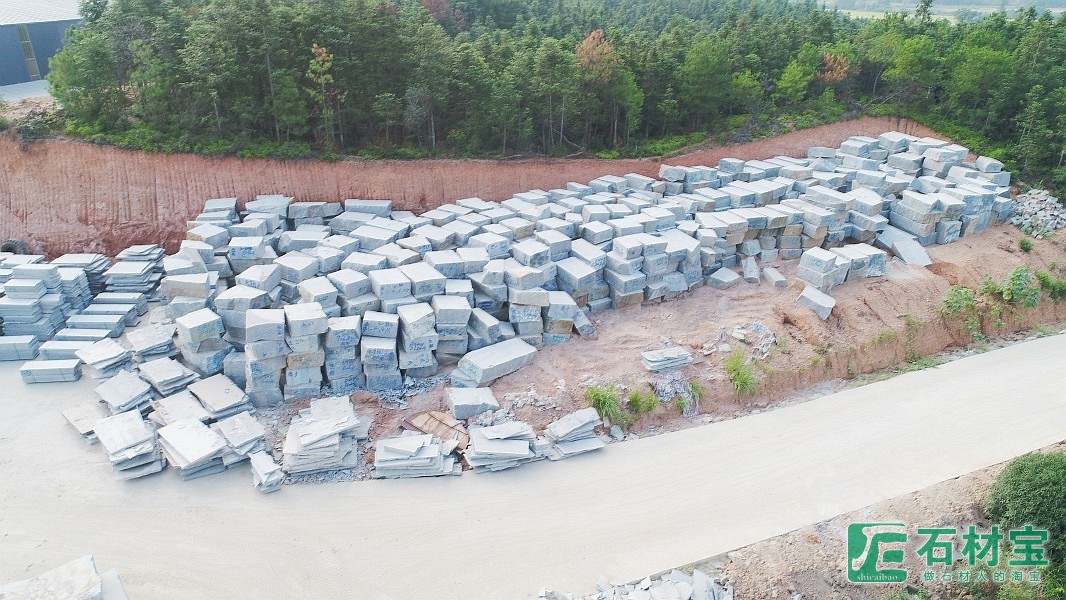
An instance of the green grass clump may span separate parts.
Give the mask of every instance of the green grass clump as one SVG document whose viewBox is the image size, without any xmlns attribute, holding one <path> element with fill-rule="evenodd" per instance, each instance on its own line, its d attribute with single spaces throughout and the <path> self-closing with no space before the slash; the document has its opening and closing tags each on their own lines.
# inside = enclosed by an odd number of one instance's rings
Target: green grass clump
<svg viewBox="0 0 1066 600">
<path fill-rule="evenodd" d="M 727 359 L 725 365 L 725 369 L 735 392 L 738 396 L 745 395 L 754 395 L 758 388 L 759 382 L 755 375 L 751 366 L 746 363 L 746 358 L 742 350 L 738 349 L 732 352 Z"/>
<path fill-rule="evenodd" d="M 1020 527 L 1026 524 L 1048 529 L 1050 536 L 1045 546 L 1052 561 L 1061 563 L 1066 556 L 1066 452 L 1032 453 L 1012 460 L 998 477 L 985 500 L 984 507 L 991 520 L 1006 528 Z"/>
<path fill-rule="evenodd" d="M 627 406 L 638 418 L 651 412 L 659 405 L 658 399 L 652 391 L 644 389 L 642 390 L 633 390 L 628 397 Z"/>
<path fill-rule="evenodd" d="M 595 408 L 601 417 L 609 420 L 613 424 L 626 428 L 632 423 L 632 416 L 622 408 L 616 387 L 612 386 L 593 386 L 588 388 L 585 393 L 586 399 L 591 407 Z"/>
<path fill-rule="evenodd" d="M 1056 304 L 1062 301 L 1066 296 L 1066 279 L 1061 279 L 1053 277 L 1050 273 L 1044 272 L 1038 272 L 1035 276 L 1042 291 L 1047 294 L 1049 299 Z"/>
<path fill-rule="evenodd" d="M 1021 238 L 1019 241 L 1019 247 L 1023 253 L 1027 253 L 1031 252 L 1033 248 L 1033 244 L 1029 239 L 1025 238 Z"/>
<path fill-rule="evenodd" d="M 885 329 L 878 333 L 873 340 L 876 345 L 883 345 L 897 341 L 899 337 L 898 332 L 893 329 Z"/>
</svg>

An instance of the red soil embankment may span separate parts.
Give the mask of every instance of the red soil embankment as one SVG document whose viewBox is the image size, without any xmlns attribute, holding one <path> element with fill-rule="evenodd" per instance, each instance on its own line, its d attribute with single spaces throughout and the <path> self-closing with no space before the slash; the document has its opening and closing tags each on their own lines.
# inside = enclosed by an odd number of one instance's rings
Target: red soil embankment
<svg viewBox="0 0 1066 600">
<path fill-rule="evenodd" d="M 393 199 L 397 209 L 420 211 L 473 195 L 489 200 L 503 200 L 520 191 L 537 188 L 548 189 L 564 186 L 567 181 L 586 181 L 602 175 L 634 172 L 655 176 L 659 160 L 536 159 L 516 161 L 465 160 L 377 161 L 354 160 L 341 162 L 258 160 L 140 153 L 74 141 L 56 140 L 23 144 L 5 136 L 0 139 L 0 239 L 15 238 L 25 240 L 37 251 L 53 256 L 63 253 L 95 251 L 113 255 L 130 244 L 163 243 L 171 253 L 185 234 L 185 221 L 198 214 L 206 198 L 237 197 L 242 205 L 257 194 L 282 193 L 303 200 L 339 201 L 348 198 Z M 715 164 L 722 158 L 760 159 L 778 155 L 805 156 L 808 146 L 835 146 L 851 135 L 876 135 L 893 129 L 917 135 L 936 135 L 933 131 L 909 120 L 885 117 L 866 117 L 742 144 L 704 150 L 670 159 L 671 164 Z"/>
</svg>

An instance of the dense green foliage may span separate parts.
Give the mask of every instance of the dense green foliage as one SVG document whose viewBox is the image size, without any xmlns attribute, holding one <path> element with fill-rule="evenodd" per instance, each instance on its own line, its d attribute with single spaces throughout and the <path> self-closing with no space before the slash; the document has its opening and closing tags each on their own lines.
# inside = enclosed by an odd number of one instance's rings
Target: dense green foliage
<svg viewBox="0 0 1066 600">
<path fill-rule="evenodd" d="M 51 61 L 50 82 L 78 134 L 142 148 L 301 156 L 316 151 L 391 154 L 401 147 L 412 157 L 426 152 L 563 154 L 604 151 L 610 156 L 670 151 L 691 140 L 730 130 L 802 127 L 860 112 L 904 114 L 943 128 L 963 143 L 1039 175 L 1066 178 L 1066 19 L 1024 10 L 1012 19 L 1000 13 L 962 24 L 897 13 L 875 20 L 855 20 L 810 1 L 750 0 L 91 0 L 85 3 L 83 28 L 70 31 L 68 46 Z"/>
<path fill-rule="evenodd" d="M 1050 536 L 1046 546 L 1053 561 L 1062 562 L 1066 551 L 1066 454 L 1059 452 L 1030 454 L 1011 461 L 997 479 L 985 500 L 985 510 L 993 521 L 1005 527 L 1018 527 L 1029 524 L 1049 530 Z"/>
</svg>

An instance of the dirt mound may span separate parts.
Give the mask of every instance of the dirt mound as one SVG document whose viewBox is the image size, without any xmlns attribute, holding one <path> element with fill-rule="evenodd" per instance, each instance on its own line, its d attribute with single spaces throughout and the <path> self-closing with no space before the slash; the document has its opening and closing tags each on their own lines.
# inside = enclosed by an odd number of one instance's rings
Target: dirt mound
<svg viewBox="0 0 1066 600">
<path fill-rule="evenodd" d="M 549 189 L 562 186 L 568 181 L 587 181 L 603 174 L 658 174 L 658 160 L 551 159 L 512 161 L 465 160 L 377 161 L 352 160 L 334 163 L 311 161 L 250 160 L 179 155 L 147 154 L 79 142 L 57 140 L 24 144 L 4 136 L 0 140 L 0 239 L 15 238 L 28 240 L 36 251 L 54 255 L 71 251 L 99 251 L 111 255 L 134 243 L 163 243 L 173 252 L 184 235 L 186 221 L 197 214 L 206 198 L 237 197 L 242 203 L 261 193 L 283 193 L 301 200 L 341 200 L 347 198 L 393 199 L 399 209 L 421 211 L 462 198 L 474 196 L 500 201 L 519 191 L 536 188 Z M 876 135 L 892 128 L 919 135 L 934 135 L 932 131 L 911 121 L 885 117 L 869 117 L 800 131 L 758 141 L 702 151 L 669 160 L 677 164 L 715 164 L 724 156 L 753 159 L 783 154 L 804 156 L 809 145 L 835 146 L 851 135 Z"/>
</svg>

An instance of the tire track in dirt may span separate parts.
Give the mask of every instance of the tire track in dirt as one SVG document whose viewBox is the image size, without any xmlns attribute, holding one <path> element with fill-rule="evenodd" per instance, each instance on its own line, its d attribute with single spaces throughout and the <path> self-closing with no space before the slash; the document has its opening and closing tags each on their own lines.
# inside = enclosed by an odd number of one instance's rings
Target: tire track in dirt
<svg viewBox="0 0 1066 600">
<path fill-rule="evenodd" d="M 257 160 L 179 155 L 148 154 L 66 140 L 21 144 L 9 136 L 0 137 L 0 237 L 24 239 L 34 248 L 53 256 L 70 251 L 104 251 L 111 256 L 132 243 L 162 243 L 173 252 L 184 235 L 186 221 L 197 214 L 206 198 L 237 197 L 242 204 L 261 193 L 282 193 L 303 200 L 337 201 L 347 198 L 391 198 L 398 209 L 422 211 L 465 197 L 477 196 L 490 200 L 504 200 L 520 190 L 561 187 L 568 181 L 586 181 L 605 174 L 657 174 L 660 160 L 536 159 L 513 161 L 471 160 L 372 161 L 354 160 L 340 162 Z M 669 159 L 672 164 L 715 164 L 726 155 L 747 160 L 781 155 L 804 155 L 809 145 L 835 146 L 851 135 L 874 135 L 894 129 L 918 135 L 936 135 L 913 121 L 887 117 L 867 117 L 809 129 L 748 143 L 708 149 Z"/>
</svg>

